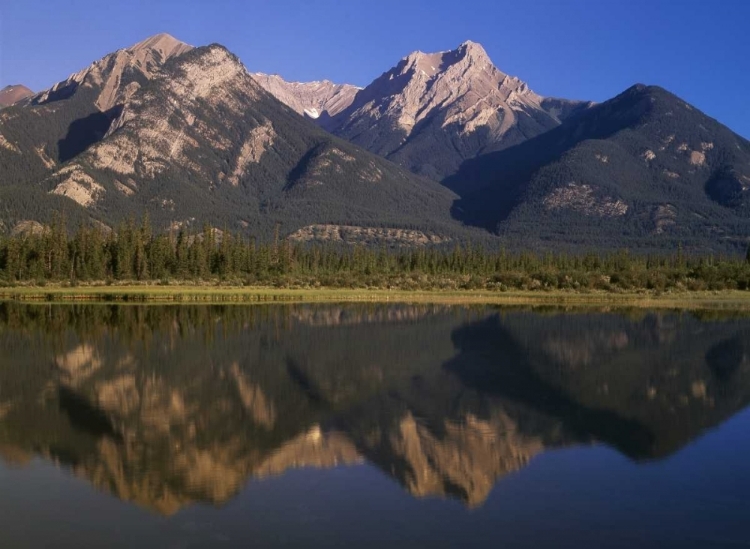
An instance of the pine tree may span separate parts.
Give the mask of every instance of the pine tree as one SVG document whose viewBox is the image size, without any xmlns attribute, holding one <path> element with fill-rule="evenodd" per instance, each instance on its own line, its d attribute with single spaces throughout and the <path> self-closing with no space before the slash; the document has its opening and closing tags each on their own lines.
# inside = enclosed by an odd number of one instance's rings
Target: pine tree
<svg viewBox="0 0 750 549">
<path fill-rule="evenodd" d="M 7 243 L 7 247 L 5 263 L 5 267 L 7 274 L 7 278 L 11 280 L 21 280 L 23 275 L 22 268 L 23 263 L 22 258 L 22 248 L 21 243 L 18 238 L 11 238 Z"/>
<path fill-rule="evenodd" d="M 188 237 L 183 230 L 180 230 L 177 238 L 175 255 L 176 265 L 175 269 L 177 277 L 181 279 L 187 278 L 189 274 L 189 262 Z"/>
</svg>

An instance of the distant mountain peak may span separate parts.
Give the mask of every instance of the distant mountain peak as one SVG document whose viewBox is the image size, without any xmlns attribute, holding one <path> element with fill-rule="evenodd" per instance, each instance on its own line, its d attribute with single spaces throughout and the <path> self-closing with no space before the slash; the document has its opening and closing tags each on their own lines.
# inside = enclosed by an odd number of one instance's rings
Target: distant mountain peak
<svg viewBox="0 0 750 549">
<path fill-rule="evenodd" d="M 327 79 L 309 82 L 286 81 L 278 74 L 253 73 L 253 78 L 267 91 L 298 113 L 314 120 L 324 122 L 345 109 L 351 104 L 360 88 L 349 84 L 337 84 Z"/>
<path fill-rule="evenodd" d="M 7 85 L 1 89 L 0 88 L 0 92 L 8 92 L 13 91 L 17 89 L 29 89 L 24 86 L 19 84 L 14 84 L 12 85 Z"/>
<path fill-rule="evenodd" d="M 18 84 L 6 86 L 0 90 L 0 107 L 9 106 L 22 100 L 32 96 L 34 92 L 25 86 Z"/>
</svg>

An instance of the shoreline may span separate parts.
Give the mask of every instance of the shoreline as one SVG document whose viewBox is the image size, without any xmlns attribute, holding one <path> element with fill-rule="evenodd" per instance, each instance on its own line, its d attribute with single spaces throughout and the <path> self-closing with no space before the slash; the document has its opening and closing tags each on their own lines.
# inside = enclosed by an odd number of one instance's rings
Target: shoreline
<svg viewBox="0 0 750 549">
<path fill-rule="evenodd" d="M 0 301 L 60 303 L 104 302 L 109 303 L 232 303 L 242 304 L 265 303 L 410 303 L 511 305 L 594 306 L 617 306 L 645 308 L 750 310 L 750 291 L 731 290 L 663 292 L 643 291 L 625 292 L 540 290 L 526 291 L 453 290 L 449 291 L 431 290 L 343 289 L 339 288 L 285 289 L 270 287 L 216 286 L 100 285 L 71 287 L 51 286 L 21 286 L 0 288 Z"/>
</svg>

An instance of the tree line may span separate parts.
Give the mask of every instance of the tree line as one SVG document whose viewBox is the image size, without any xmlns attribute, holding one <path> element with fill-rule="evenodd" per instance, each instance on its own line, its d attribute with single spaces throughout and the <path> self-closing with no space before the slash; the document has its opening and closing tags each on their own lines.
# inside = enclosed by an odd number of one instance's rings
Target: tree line
<svg viewBox="0 0 750 549">
<path fill-rule="evenodd" d="M 205 225 L 202 231 L 176 230 L 165 233 L 155 233 L 147 216 L 140 222 L 130 219 L 113 231 L 97 226 L 82 225 L 70 235 L 61 216 L 50 225 L 35 233 L 0 237 L 0 283 L 7 285 L 20 283 L 137 281 L 161 283 L 185 282 L 206 283 L 268 284 L 283 287 L 370 287 L 416 289 L 453 289 L 526 290 L 543 289 L 656 290 L 679 289 L 693 290 L 750 289 L 750 248 L 746 257 L 726 256 L 694 256 L 683 253 L 681 249 L 670 255 L 641 255 L 622 250 L 616 252 L 579 254 L 487 251 L 477 246 L 395 248 L 293 243 L 276 235 L 271 242 L 262 242 Z"/>
</svg>

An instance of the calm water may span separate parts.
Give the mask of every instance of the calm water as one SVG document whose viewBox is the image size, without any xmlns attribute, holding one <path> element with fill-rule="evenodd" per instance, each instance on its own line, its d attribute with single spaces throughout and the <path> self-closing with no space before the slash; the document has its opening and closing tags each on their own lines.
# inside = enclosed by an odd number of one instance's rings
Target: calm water
<svg viewBox="0 0 750 549">
<path fill-rule="evenodd" d="M 421 306 L 289 306 L 253 307 L 63 306 L 0 304 L 0 547 L 463 547 L 750 547 L 750 393 L 750 318 L 637 311 L 576 314 L 565 311 Z"/>
</svg>

